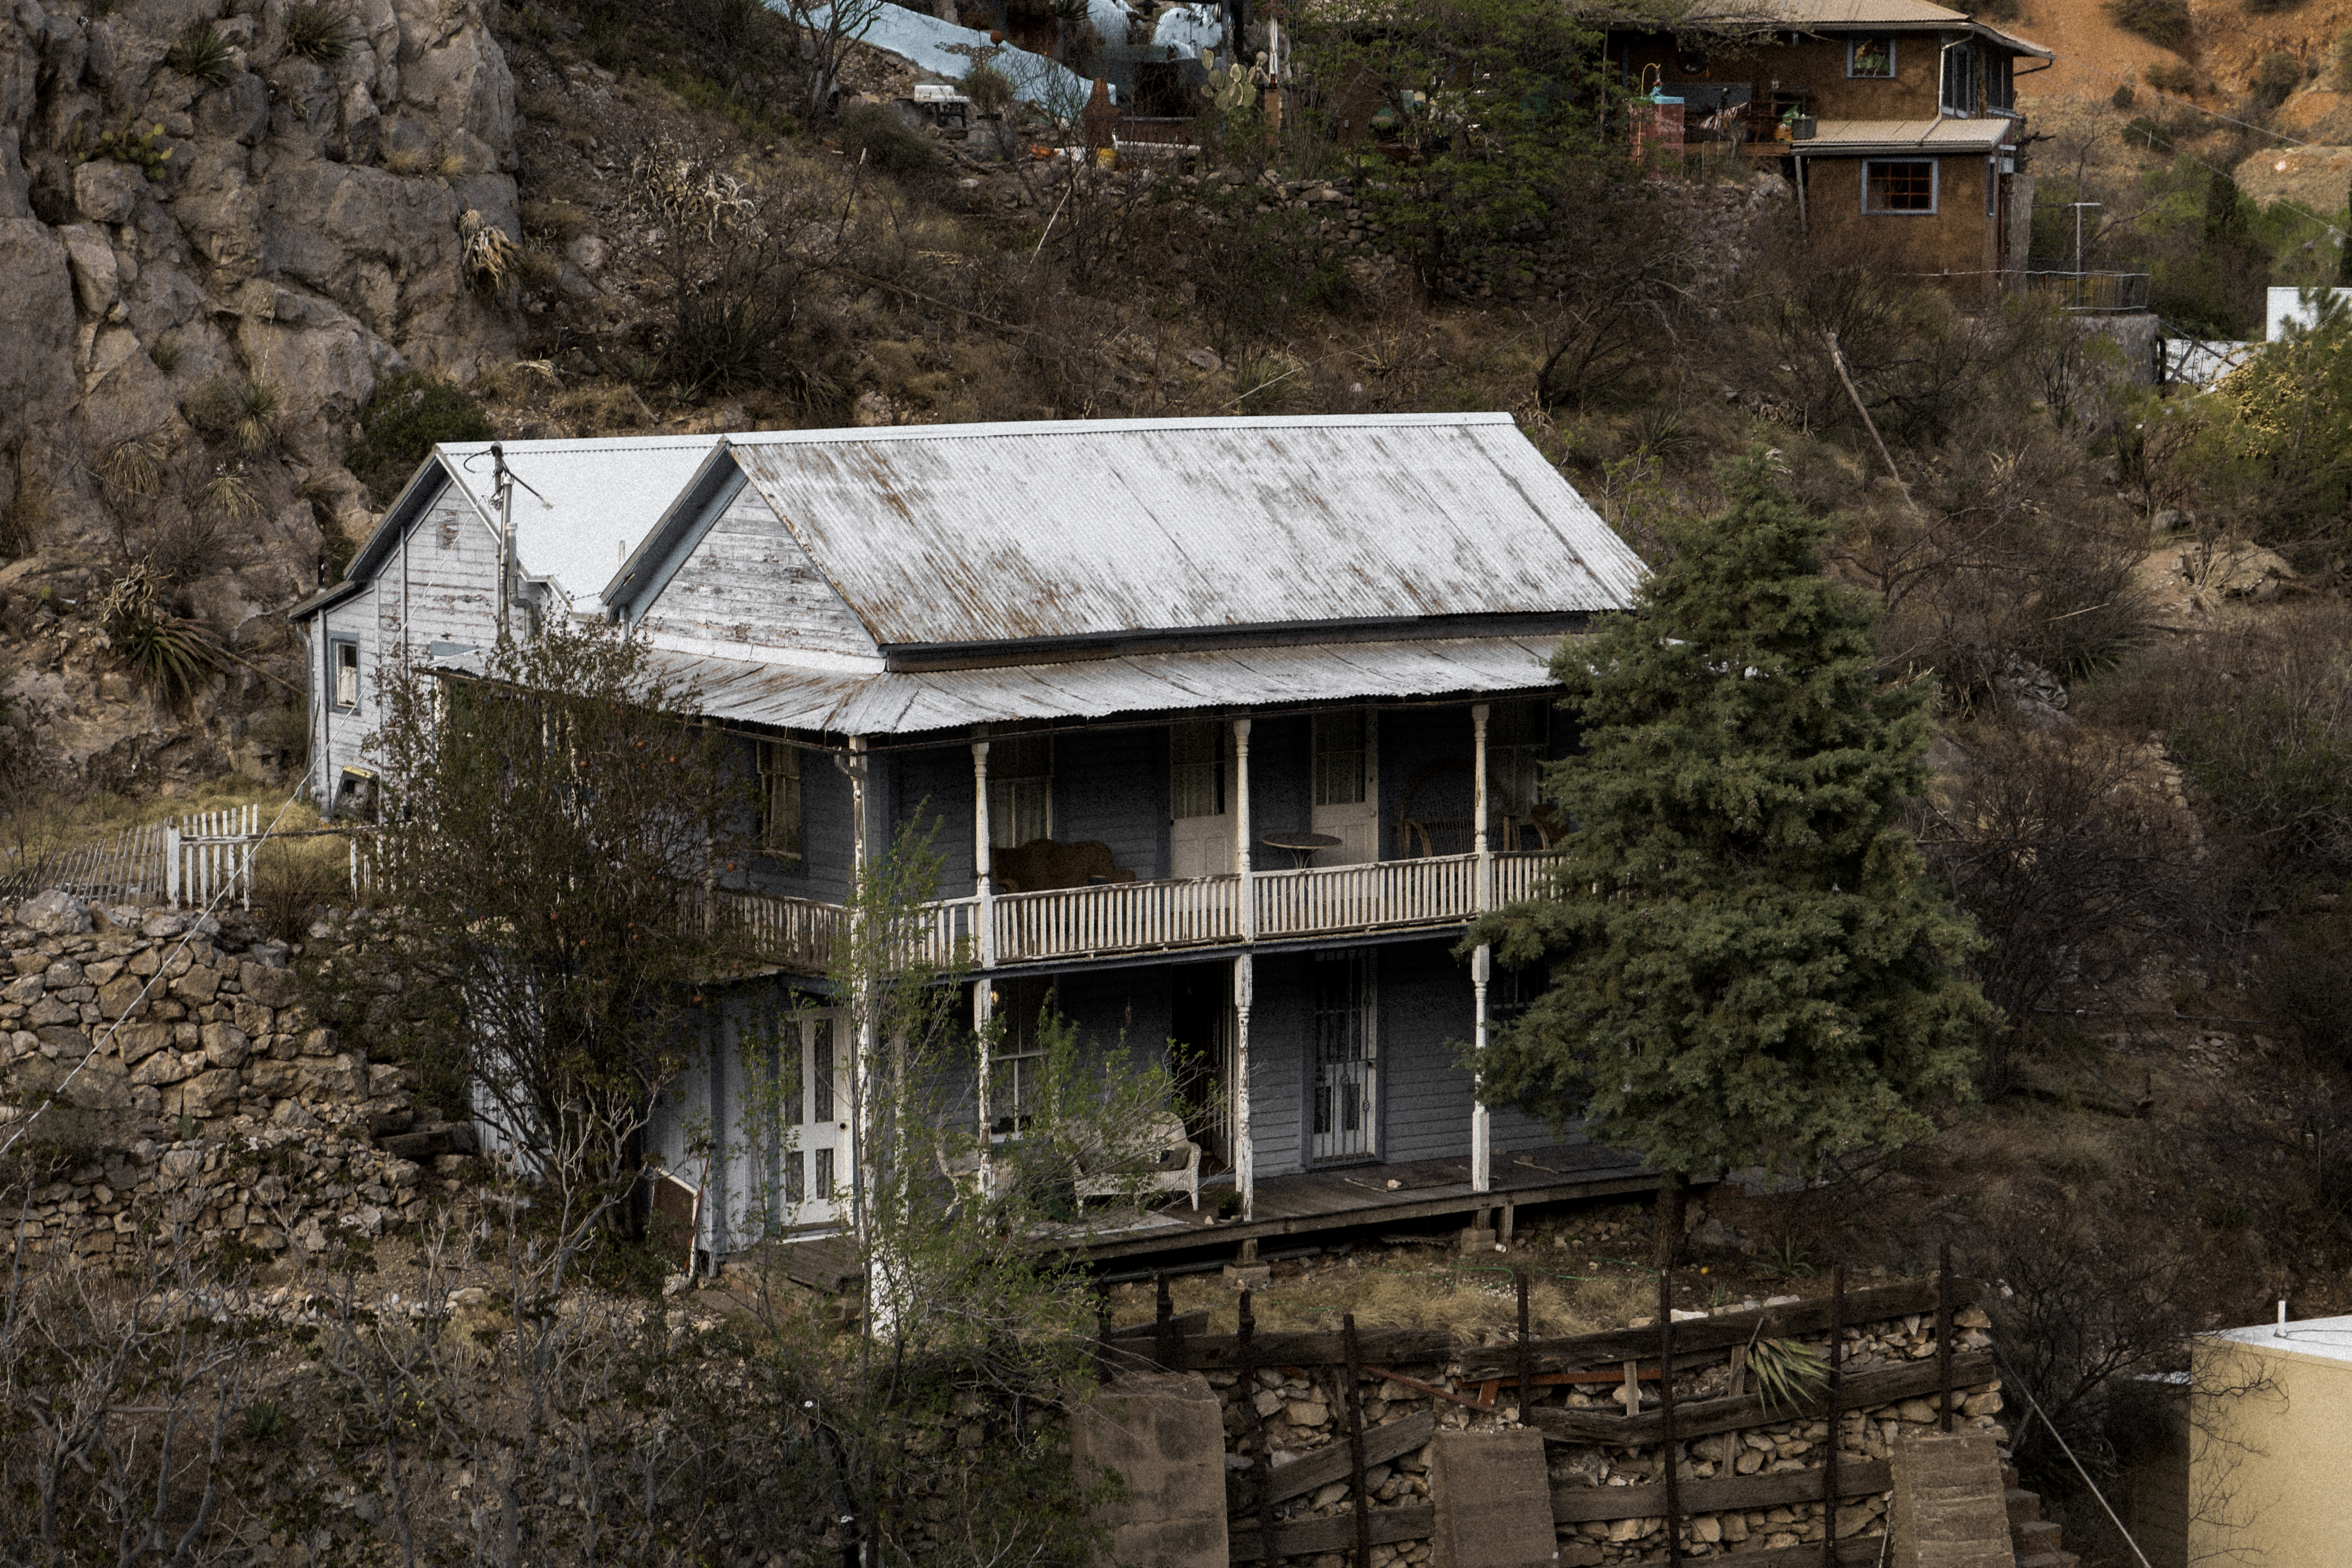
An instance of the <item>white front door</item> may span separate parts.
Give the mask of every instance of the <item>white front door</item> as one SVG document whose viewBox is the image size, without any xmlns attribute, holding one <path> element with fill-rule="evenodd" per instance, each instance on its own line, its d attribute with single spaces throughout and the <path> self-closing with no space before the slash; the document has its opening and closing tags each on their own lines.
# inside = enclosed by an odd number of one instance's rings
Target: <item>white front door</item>
<svg viewBox="0 0 2352 1568">
<path fill-rule="evenodd" d="M 822 1013 L 786 1019 L 782 1026 L 778 1062 L 781 1112 L 774 1178 L 778 1223 L 787 1227 L 829 1223 L 844 1218 L 849 1211 L 851 1131 L 845 1044 L 836 1015 Z"/>
<path fill-rule="evenodd" d="M 1370 710 L 1346 710 L 1315 715 L 1312 721 L 1313 832 L 1340 838 L 1340 846 L 1318 851 L 1307 863 L 1319 867 L 1365 863 L 1377 859 L 1377 716 Z"/>
<path fill-rule="evenodd" d="M 1234 870 L 1232 766 L 1225 723 L 1212 721 L 1171 726 L 1171 877 L 1181 879 L 1229 875 Z"/>
</svg>

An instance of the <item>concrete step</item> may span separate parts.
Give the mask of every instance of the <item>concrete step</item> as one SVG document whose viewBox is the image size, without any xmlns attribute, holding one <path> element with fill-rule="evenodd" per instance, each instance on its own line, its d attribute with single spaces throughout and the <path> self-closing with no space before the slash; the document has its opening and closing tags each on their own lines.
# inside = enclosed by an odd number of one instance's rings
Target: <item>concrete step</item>
<svg viewBox="0 0 2352 1568">
<path fill-rule="evenodd" d="M 2019 1489 L 2012 1485 L 2004 1491 L 2004 1500 L 2009 1519 L 2013 1526 L 2037 1521 L 2042 1517 L 2038 1494 Z"/>
<path fill-rule="evenodd" d="M 2061 1526 L 2056 1522 L 2036 1519 L 2020 1523 L 2012 1523 L 2011 1533 L 2017 1554 L 2021 1560 L 2030 1555 L 2057 1553 L 2062 1550 Z"/>
</svg>

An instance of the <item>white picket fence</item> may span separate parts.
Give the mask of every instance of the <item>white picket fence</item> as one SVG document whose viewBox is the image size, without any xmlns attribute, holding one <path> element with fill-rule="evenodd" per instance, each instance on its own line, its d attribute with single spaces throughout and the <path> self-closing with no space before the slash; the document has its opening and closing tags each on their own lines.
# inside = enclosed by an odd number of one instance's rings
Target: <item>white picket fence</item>
<svg viewBox="0 0 2352 1568">
<path fill-rule="evenodd" d="M 102 902 L 162 903 L 176 909 L 213 907 L 216 900 L 250 909 L 257 852 L 268 835 L 260 805 L 248 805 L 186 815 L 174 821 L 128 829 L 109 840 L 63 850 L 0 851 L 0 895 L 17 899 L 54 887 Z M 351 884 L 355 889 L 369 880 L 360 835 L 352 833 L 350 845 Z M 280 838 L 313 837 L 311 832 L 278 835 Z"/>
</svg>

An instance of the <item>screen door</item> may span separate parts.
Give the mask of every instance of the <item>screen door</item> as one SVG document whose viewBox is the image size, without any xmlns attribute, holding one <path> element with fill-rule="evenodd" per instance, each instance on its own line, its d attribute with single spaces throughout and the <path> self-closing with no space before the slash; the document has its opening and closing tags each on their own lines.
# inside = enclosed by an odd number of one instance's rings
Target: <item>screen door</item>
<svg viewBox="0 0 2352 1568">
<path fill-rule="evenodd" d="M 1379 1153 L 1377 1059 L 1370 953 L 1360 951 L 1318 954 L 1313 962 L 1313 1079 L 1310 1097 L 1310 1158 L 1316 1163 L 1374 1158 Z"/>
</svg>

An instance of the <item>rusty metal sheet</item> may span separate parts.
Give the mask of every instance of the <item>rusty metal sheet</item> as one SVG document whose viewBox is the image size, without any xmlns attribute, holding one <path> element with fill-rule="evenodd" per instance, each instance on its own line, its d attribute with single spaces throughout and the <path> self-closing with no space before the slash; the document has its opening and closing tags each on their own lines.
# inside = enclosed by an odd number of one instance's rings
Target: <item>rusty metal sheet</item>
<svg viewBox="0 0 2352 1568">
<path fill-rule="evenodd" d="M 725 721 L 846 735 L 901 735 L 957 729 L 982 722 L 1014 723 L 1195 710 L 1274 707 L 1336 700 L 1538 689 L 1550 684 L 1547 666 L 1559 640 L 1528 637 L 1354 643 L 1170 653 L 946 671 L 848 674 L 779 664 L 660 652 L 654 655 L 666 675 L 699 691 L 701 711 Z"/>
<path fill-rule="evenodd" d="M 763 433 L 730 437 L 736 460 L 857 618 L 885 648 L 1108 637 L 1162 630 L 1319 625 L 1621 609 L 1630 603 L 1643 568 L 1636 557 L 1503 414 L 1064 422 Z"/>
<path fill-rule="evenodd" d="M 2018 133 L 2021 121 L 1996 118 L 1901 121 L 1818 121 L 1815 136 L 1806 141 L 1789 144 L 1796 153 L 1809 157 L 1834 153 L 1847 154 L 1885 150 L 1991 153 Z"/>
</svg>

